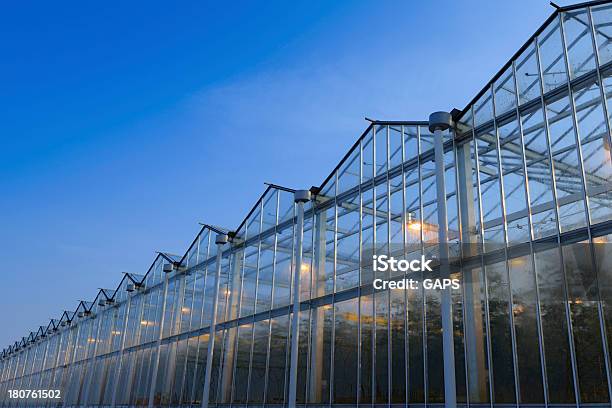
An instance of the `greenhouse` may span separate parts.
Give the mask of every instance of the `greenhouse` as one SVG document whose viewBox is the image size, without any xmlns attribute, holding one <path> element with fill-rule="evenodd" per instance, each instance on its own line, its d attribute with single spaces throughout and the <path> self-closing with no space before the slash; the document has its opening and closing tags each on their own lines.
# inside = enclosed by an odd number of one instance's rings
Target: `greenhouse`
<svg viewBox="0 0 612 408">
<path fill-rule="evenodd" d="M 465 108 L 434 113 L 423 121 L 372 121 L 334 170 L 320 185 L 295 190 L 270 183 L 238 227 L 204 225 L 183 256 L 159 253 L 142 275 L 124 273 L 116 288 L 100 289 L 90 302 L 83 301 L 4 349 L 0 355 L 0 406 L 32 406 L 153 407 L 340 406 L 577 406 L 610 407 L 612 390 L 612 1 L 595 1 L 557 9 Z M 371 283 L 382 273 L 387 280 L 419 279 L 426 273 L 460 280 L 460 287 L 441 290 L 376 290 Z M 423 256 L 438 260 L 433 272 L 372 272 L 372 253 L 419 260 Z M 60 398 L 9 399 L 9 390 L 61 390 Z"/>
</svg>

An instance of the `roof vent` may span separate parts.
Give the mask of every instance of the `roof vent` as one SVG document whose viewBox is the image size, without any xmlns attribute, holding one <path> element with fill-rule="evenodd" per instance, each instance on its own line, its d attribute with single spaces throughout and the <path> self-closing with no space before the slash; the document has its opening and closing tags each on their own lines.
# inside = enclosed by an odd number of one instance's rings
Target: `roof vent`
<svg viewBox="0 0 612 408">
<path fill-rule="evenodd" d="M 78 318 L 82 318 L 84 317 L 84 313 L 82 312 L 78 312 L 77 316 Z"/>
<path fill-rule="evenodd" d="M 165 263 L 163 266 L 163 271 L 164 273 L 168 273 L 172 272 L 174 268 L 172 264 L 170 263 Z"/>
<path fill-rule="evenodd" d="M 102 299 L 100 299 L 98 303 L 98 305 L 102 307 L 106 305 L 106 302 Z"/>
<path fill-rule="evenodd" d="M 126 291 L 129 292 L 133 292 L 135 289 L 134 284 L 131 283 L 126 286 Z"/>
</svg>

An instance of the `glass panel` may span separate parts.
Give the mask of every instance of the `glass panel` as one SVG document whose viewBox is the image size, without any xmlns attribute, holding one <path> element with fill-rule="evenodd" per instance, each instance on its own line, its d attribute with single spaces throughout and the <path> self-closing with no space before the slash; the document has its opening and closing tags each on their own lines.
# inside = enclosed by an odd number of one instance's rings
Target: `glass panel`
<svg viewBox="0 0 612 408">
<path fill-rule="evenodd" d="M 374 246 L 374 227 L 373 190 L 369 189 L 362 192 L 361 233 L 361 238 L 363 251 L 373 250 Z M 361 270 L 361 284 L 364 285 L 372 282 L 373 278 L 373 269 L 370 259 L 363 259 L 363 264 Z"/>
<path fill-rule="evenodd" d="M 523 165 L 523 149 L 518 120 L 514 118 L 507 122 L 499 125 L 498 132 L 501 145 L 500 147 L 501 163 L 506 211 L 507 217 L 511 218 L 517 213 L 526 209 L 526 200 L 525 181 Z"/>
<path fill-rule="evenodd" d="M 337 230 L 336 277 L 336 291 L 341 291 L 359 285 L 359 264 L 360 258 L 359 253 L 360 205 L 360 196 L 358 195 L 337 204 Z"/>
<path fill-rule="evenodd" d="M 566 231 L 586 226 L 586 218 L 584 210 L 582 179 L 573 123 L 572 112 L 569 99 L 565 96 L 556 100 L 548 102 L 546 107 L 548 119 L 551 149 L 553 160 L 553 167 L 555 176 L 557 197 L 560 205 L 559 210 L 559 218 L 561 231 Z"/>
<path fill-rule="evenodd" d="M 315 247 L 315 255 L 313 275 L 313 291 L 312 296 L 316 298 L 332 292 L 334 288 L 335 232 L 336 217 L 335 212 L 336 207 L 332 207 L 321 211 L 316 214 Z"/>
<path fill-rule="evenodd" d="M 383 174 L 388 168 L 388 152 L 387 148 L 388 128 L 387 126 L 382 126 L 378 125 L 374 128 L 376 129 L 375 140 L 375 157 L 376 161 L 375 166 L 375 174 L 378 175 Z"/>
<path fill-rule="evenodd" d="M 478 183 L 477 166 L 474 146 L 474 142 L 471 139 L 457 147 L 457 171 L 459 176 L 458 183 L 459 202 L 462 226 L 462 241 L 465 243 L 480 244 L 482 239 L 482 233 L 480 213 L 480 204 Z M 466 248 L 470 251 L 479 247 L 471 246 Z"/>
<path fill-rule="evenodd" d="M 407 386 L 408 380 L 406 368 L 406 351 L 405 347 L 406 335 L 406 291 L 400 291 L 394 290 L 390 292 L 391 300 L 391 308 L 390 312 L 391 324 L 391 331 L 390 335 L 391 347 L 391 354 L 390 358 L 391 366 L 391 403 L 405 403 L 407 395 Z"/>
<path fill-rule="evenodd" d="M 277 207 L 279 190 L 271 189 L 266 195 L 263 200 L 262 213 L 262 217 L 261 222 L 262 224 L 261 231 L 264 232 L 275 226 L 277 222 Z M 250 237 L 254 237 L 253 230 L 249 234 Z"/>
<path fill-rule="evenodd" d="M 465 319 L 465 346 L 469 400 L 474 403 L 487 403 L 489 399 L 489 373 L 488 348 L 486 321 L 486 284 L 482 267 L 464 268 L 463 273 L 464 309 Z"/>
<path fill-rule="evenodd" d="M 272 235 L 262 240 L 258 264 L 257 294 L 256 309 L 256 313 L 270 309 L 272 301 L 272 290 L 274 271 L 274 255 L 275 239 L 276 235 Z"/>
<path fill-rule="evenodd" d="M 453 320 L 453 337 L 455 364 L 455 370 L 456 388 L 457 402 L 462 403 L 467 403 L 467 399 L 466 364 L 464 323 L 463 294 L 463 289 L 460 287 L 456 289 L 451 288 L 451 296 Z M 456 279 L 460 281 L 463 275 L 461 271 L 451 270 L 450 279 Z"/>
<path fill-rule="evenodd" d="M 379 292 L 374 294 L 375 312 L 374 326 L 375 338 L 374 382 L 374 403 L 385 403 L 388 401 L 389 379 L 389 358 L 388 349 L 389 339 L 388 335 L 389 331 L 389 291 Z"/>
<path fill-rule="evenodd" d="M 257 289 L 257 274 L 258 270 L 259 248 L 258 242 L 255 243 L 244 248 L 244 259 L 242 262 L 242 290 L 240 302 L 240 316 L 243 317 L 254 313 L 256 291 Z M 236 266 L 234 266 L 235 273 L 240 273 Z M 240 289 L 238 286 L 234 285 L 233 290 Z"/>
<path fill-rule="evenodd" d="M 298 355 L 297 383 L 296 398 L 297 402 L 302 404 L 306 402 L 307 392 L 308 370 L 308 366 L 310 362 L 309 355 L 310 331 L 310 310 L 300 312 L 299 332 Z"/>
<path fill-rule="evenodd" d="M 540 97 L 540 80 L 536 55 L 535 48 L 532 43 L 517 60 L 515 65 L 516 69 L 516 76 L 519 94 L 519 105 L 523 104 L 536 98 Z"/>
<path fill-rule="evenodd" d="M 417 127 L 411 126 L 403 126 L 404 136 L 404 142 L 405 160 L 408 161 L 418 156 L 418 131 Z"/>
<path fill-rule="evenodd" d="M 556 216 L 554 209 L 549 209 L 533 215 L 532 218 L 533 238 L 536 239 L 552 236 L 557 234 Z"/>
<path fill-rule="evenodd" d="M 269 357 L 269 362 L 266 399 L 269 404 L 283 403 L 286 377 L 286 371 L 285 369 L 287 357 L 287 342 L 289 326 L 289 320 L 288 316 L 280 316 L 271 320 L 270 350 L 274 350 Z"/>
<path fill-rule="evenodd" d="M 579 382 L 580 396 L 582 402 L 608 402 L 609 399 L 599 315 L 598 310 L 598 289 L 596 273 L 594 273 L 590 245 L 581 243 L 563 246 L 563 258 L 568 290 L 568 300 L 571 316 Z"/>
<path fill-rule="evenodd" d="M 434 135 L 429 131 L 428 126 L 419 126 L 420 151 L 420 153 L 423 153 L 433 149 L 434 139 Z"/>
<path fill-rule="evenodd" d="M 277 239 L 276 256 L 275 256 L 273 306 L 275 308 L 290 304 L 290 292 L 291 282 L 290 282 L 292 266 L 293 242 L 293 225 L 277 232 Z"/>
<path fill-rule="evenodd" d="M 552 226 L 548 226 L 536 224 L 536 221 L 546 221 L 552 217 L 552 223 L 556 221 L 554 213 L 546 214 L 546 217 L 535 215 L 541 212 L 547 210 L 553 206 L 553 195 L 551 175 L 551 170 L 549 165 L 548 150 L 548 144 L 543 119 L 542 110 L 539 108 L 534 111 L 525 113 L 521 117 L 523 127 L 525 156 L 527 168 L 528 184 L 530 204 L 534 213 L 533 226 L 535 235 L 539 231 L 551 231 Z M 537 218 L 544 218 L 540 220 Z"/>
<path fill-rule="evenodd" d="M 236 358 L 235 365 L 234 382 L 232 387 L 233 391 L 233 403 L 247 403 L 247 395 L 249 375 L 249 370 L 251 355 L 253 328 L 252 324 L 248 324 L 238 327 L 238 343 L 235 350 Z M 227 368 L 231 370 L 230 362 L 226 360 L 224 364 Z"/>
<path fill-rule="evenodd" d="M 530 257 L 529 255 L 515 258 L 508 261 L 512 292 L 513 310 L 513 318 L 516 342 L 516 352 L 518 363 L 520 398 L 521 403 L 544 403 L 544 391 L 542 381 L 543 374 L 541 368 L 541 364 L 539 344 L 539 334 L 537 316 L 537 301 L 535 283 L 535 277 Z"/>
<path fill-rule="evenodd" d="M 595 58 L 593 48 L 592 38 L 587 9 L 581 9 L 563 13 L 563 18 L 566 46 L 569 58 L 570 71 L 570 77 L 573 79 L 589 72 L 595 68 Z"/>
<path fill-rule="evenodd" d="M 209 335 L 205 334 L 198 337 L 197 351 L 197 355 L 195 363 L 194 387 L 192 400 L 194 404 L 200 404 L 202 399 L 206 364 Z"/>
<path fill-rule="evenodd" d="M 439 291 L 427 290 L 425 293 L 425 309 L 426 323 L 427 371 L 428 402 L 433 403 L 437 403 L 444 402 L 444 371 L 442 342 L 441 311 L 440 307 L 441 297 Z"/>
<path fill-rule="evenodd" d="M 599 60 L 600 66 L 612 60 L 612 48 L 611 44 L 612 36 L 612 5 L 603 5 L 605 6 L 594 7 L 591 9 L 594 27 L 595 29 L 595 36 L 598 48 Z"/>
<path fill-rule="evenodd" d="M 362 147 L 362 154 L 361 158 L 362 162 L 362 182 L 372 179 L 374 176 L 374 165 L 373 130 L 364 137 L 361 143 Z"/>
<path fill-rule="evenodd" d="M 360 184 L 360 161 L 360 145 L 358 145 L 338 171 L 338 195 Z"/>
<path fill-rule="evenodd" d="M 397 166 L 403 162 L 402 135 L 402 126 L 389 126 L 389 165 L 391 169 Z"/>
<path fill-rule="evenodd" d="M 593 238 L 593 243 L 594 249 L 596 270 L 600 291 L 600 295 L 605 322 L 608 347 L 608 351 L 612 345 L 612 257 L 612 232 L 607 235 Z"/>
<path fill-rule="evenodd" d="M 539 54 L 543 79 L 543 87 L 545 93 L 559 87 L 567 82 L 566 65 L 559 22 L 559 18 L 556 18 L 538 37 Z"/>
<path fill-rule="evenodd" d="M 608 129 L 601 99 L 601 91 L 597 83 L 587 83 L 580 85 L 574 89 L 574 95 L 578 125 L 578 132 L 582 149 L 582 161 L 584 170 L 587 193 L 590 198 L 590 206 L 591 222 L 596 223 L 612 219 L 612 165 L 610 153 L 610 136 Z M 605 85 L 609 90 L 609 75 L 605 80 Z"/>
<path fill-rule="evenodd" d="M 509 297 L 510 293 L 505 262 L 499 262 L 484 266 L 488 283 L 489 307 L 489 316 L 491 351 L 494 391 L 493 395 L 496 403 L 514 403 L 515 399 L 514 364 L 512 348 L 510 317 L 510 306 Z"/>
<path fill-rule="evenodd" d="M 361 340 L 360 358 L 361 362 L 360 371 L 360 377 L 359 404 L 368 404 L 372 402 L 372 384 L 373 378 L 372 374 L 373 366 L 373 345 L 374 333 L 373 329 L 374 311 L 373 295 L 360 296 L 360 307 L 361 333 L 360 342 Z M 421 351 L 421 359 L 422 357 L 422 349 Z"/>
<path fill-rule="evenodd" d="M 335 310 L 334 375 L 334 395 L 333 402 L 339 404 L 356 403 L 357 393 L 357 385 L 358 361 L 357 348 L 358 344 L 356 340 L 358 337 L 358 298 L 334 304 Z"/>
<path fill-rule="evenodd" d="M 310 384 L 310 389 L 308 401 L 312 403 L 328 403 L 330 396 L 330 373 L 331 351 L 331 344 L 333 324 L 333 310 L 332 305 L 323 305 L 312 310 L 311 343 L 311 361 Z"/>
<path fill-rule="evenodd" d="M 476 127 L 485 123 L 493 119 L 493 102 L 490 88 L 486 90 L 486 91 L 479 99 L 474 105 L 474 124 Z"/>
<path fill-rule="evenodd" d="M 248 399 L 250 403 L 264 403 L 264 397 L 266 373 L 266 367 L 268 351 L 268 335 L 270 328 L 270 320 L 262 320 L 264 321 L 259 321 L 254 324 L 254 332 L 252 358 L 249 391 L 249 397 Z"/>
<path fill-rule="evenodd" d="M 515 86 L 512 66 L 511 64 L 494 84 L 495 100 L 495 115 L 498 116 L 515 108 L 517 103 Z"/>
</svg>

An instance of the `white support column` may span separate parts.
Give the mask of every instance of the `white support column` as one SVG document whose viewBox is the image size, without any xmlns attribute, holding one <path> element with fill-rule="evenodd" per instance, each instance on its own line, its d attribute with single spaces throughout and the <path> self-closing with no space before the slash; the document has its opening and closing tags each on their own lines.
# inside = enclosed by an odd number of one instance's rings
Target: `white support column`
<svg viewBox="0 0 612 408">
<path fill-rule="evenodd" d="M 209 336 L 204 385 L 201 407 L 204 408 L 208 408 L 210 393 L 210 387 L 214 348 L 216 327 L 218 306 L 218 296 L 220 284 L 220 279 L 222 259 L 222 247 L 230 240 L 227 234 L 217 234 L 215 241 L 217 248 L 216 261 L 215 280 L 214 295 L 212 301 L 212 309 L 211 322 L 209 332 Z"/>
<path fill-rule="evenodd" d="M 291 342 L 289 372 L 289 381 L 288 404 L 289 408 L 295 408 L 296 404 L 297 392 L 298 358 L 299 343 L 300 299 L 300 275 L 303 253 L 304 212 L 304 203 L 310 201 L 311 197 L 310 191 L 306 190 L 299 190 L 294 193 L 294 200 L 297 205 L 296 239 L 295 252 L 295 260 L 293 274 L 293 316 L 291 322 Z"/>
<path fill-rule="evenodd" d="M 445 171 L 443 137 L 442 131 L 452 128 L 452 116 L 446 112 L 435 112 L 430 115 L 429 126 L 430 131 L 434 132 L 434 151 L 435 159 L 438 215 L 440 271 L 440 278 L 448 278 L 450 274 L 448 262 L 449 254 L 447 213 L 445 179 Z M 451 287 L 441 290 L 441 312 L 443 343 L 444 383 L 445 408 L 456 408 L 456 402 L 455 359 L 454 354 L 453 329 L 452 304 Z"/>
</svg>

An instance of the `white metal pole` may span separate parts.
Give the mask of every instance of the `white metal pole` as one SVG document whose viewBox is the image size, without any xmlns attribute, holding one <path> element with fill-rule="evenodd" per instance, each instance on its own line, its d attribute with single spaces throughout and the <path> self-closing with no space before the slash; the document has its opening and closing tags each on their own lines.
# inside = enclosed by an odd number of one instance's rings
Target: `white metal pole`
<svg viewBox="0 0 612 408">
<path fill-rule="evenodd" d="M 430 130 L 434 130 L 434 153 L 436 173 L 438 216 L 440 271 L 440 278 L 448 278 L 450 274 L 448 262 L 449 254 L 448 231 L 445 179 L 445 171 L 443 137 L 442 131 L 450 128 L 452 121 L 449 113 L 436 112 L 430 116 Z M 456 400 L 455 361 L 454 355 L 452 307 L 451 288 L 449 287 L 441 290 L 441 311 L 443 346 L 444 382 L 445 408 L 456 408 Z"/>
<path fill-rule="evenodd" d="M 224 244 L 228 242 L 228 236 L 225 234 L 218 234 L 215 241 L 217 248 L 216 260 L 215 281 L 214 295 L 212 301 L 212 311 L 209 335 L 208 347 L 206 365 L 204 386 L 201 407 L 204 408 L 208 408 L 210 393 L 210 388 L 211 376 L 215 338 L 216 327 L 218 306 L 218 296 L 220 284 L 220 280 L 222 257 L 222 248 Z"/>
<path fill-rule="evenodd" d="M 294 200 L 297 205 L 296 238 L 295 255 L 293 282 L 293 317 L 291 323 L 291 340 L 289 379 L 288 408 L 296 408 L 297 390 L 298 352 L 299 348 L 300 292 L 300 276 L 303 253 L 304 207 L 304 203 L 309 201 L 311 197 L 310 191 L 306 190 L 299 190 L 294 193 Z"/>
</svg>

